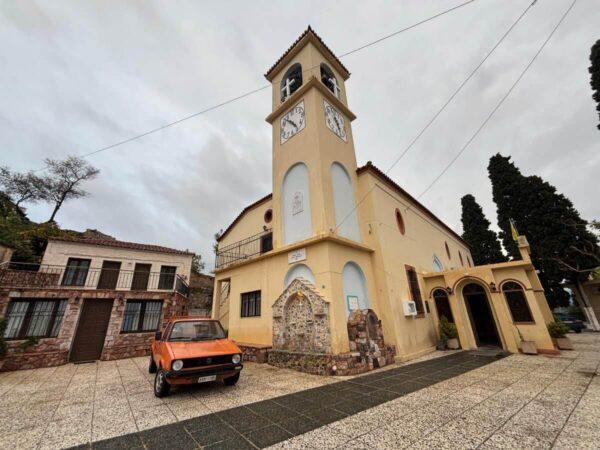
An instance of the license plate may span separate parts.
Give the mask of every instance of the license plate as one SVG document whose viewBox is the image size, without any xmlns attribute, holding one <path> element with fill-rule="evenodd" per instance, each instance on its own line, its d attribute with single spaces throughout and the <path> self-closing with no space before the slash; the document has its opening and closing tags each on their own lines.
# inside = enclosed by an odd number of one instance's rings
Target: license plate
<svg viewBox="0 0 600 450">
<path fill-rule="evenodd" d="M 197 382 L 200 383 L 204 383 L 217 380 L 216 379 L 216 375 L 213 375 L 209 376 L 199 377 Z"/>
</svg>

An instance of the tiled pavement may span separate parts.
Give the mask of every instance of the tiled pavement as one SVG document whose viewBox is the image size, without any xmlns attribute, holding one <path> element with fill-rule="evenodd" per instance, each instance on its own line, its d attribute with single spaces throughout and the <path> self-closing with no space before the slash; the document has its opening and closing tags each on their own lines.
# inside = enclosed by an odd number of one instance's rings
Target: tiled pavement
<svg viewBox="0 0 600 450">
<path fill-rule="evenodd" d="M 234 390 L 213 386 L 202 386 L 176 393 L 163 401 L 152 397 L 145 358 L 86 366 L 64 366 L 60 368 L 0 375 L 0 448 L 54 448 L 82 443 L 141 430 L 118 439 L 93 443 L 95 449 L 118 445 L 123 448 L 194 448 L 202 444 L 212 448 L 249 448 L 269 446 L 287 448 L 401 448 L 405 447 L 440 448 L 600 448 L 600 382 L 597 376 L 600 359 L 600 334 L 571 335 L 577 349 L 554 358 L 515 355 L 480 366 L 486 360 L 461 353 L 425 362 L 400 366 L 347 380 L 316 377 L 258 365 L 248 365 Z M 110 382 L 116 375 L 122 389 Z M 92 401 L 92 413 L 82 406 Z M 88 372 L 92 366 L 97 371 L 93 378 Z M 67 384 L 60 396 L 58 385 Z M 84 386 L 93 380 L 94 388 Z M 284 394 L 302 390 L 293 396 Z M 181 422 L 156 427 L 177 420 Z"/>
</svg>

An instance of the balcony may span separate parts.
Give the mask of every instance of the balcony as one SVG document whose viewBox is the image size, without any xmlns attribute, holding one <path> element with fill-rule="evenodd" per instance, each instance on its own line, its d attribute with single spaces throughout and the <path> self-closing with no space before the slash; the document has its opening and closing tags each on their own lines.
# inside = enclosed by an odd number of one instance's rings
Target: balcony
<svg viewBox="0 0 600 450">
<path fill-rule="evenodd" d="M 59 288 L 125 290 L 156 291 L 175 291 L 188 297 L 189 289 L 188 284 L 180 275 L 162 272 L 136 271 L 102 268 L 91 268 L 79 266 L 64 266 L 23 263 L 5 263 L 0 266 L 0 287 L 11 288 Z"/>
<path fill-rule="evenodd" d="M 218 249 L 216 253 L 215 269 L 218 270 L 238 262 L 247 260 L 270 251 L 273 249 L 272 230 L 265 230 L 265 231 L 237 242 Z"/>
</svg>

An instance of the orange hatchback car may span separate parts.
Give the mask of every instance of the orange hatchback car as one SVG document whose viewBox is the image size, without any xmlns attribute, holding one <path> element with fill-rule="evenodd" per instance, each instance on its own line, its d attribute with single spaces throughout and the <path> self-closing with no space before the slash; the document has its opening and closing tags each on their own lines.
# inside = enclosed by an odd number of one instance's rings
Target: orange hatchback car
<svg viewBox="0 0 600 450">
<path fill-rule="evenodd" d="M 149 368 L 149 373 L 156 373 L 154 385 L 154 394 L 158 397 L 167 396 L 172 385 L 194 384 L 215 381 L 221 381 L 230 386 L 235 385 L 239 379 L 242 368 L 242 355 L 240 350 L 234 342 L 228 339 L 226 334 L 218 320 L 189 317 L 171 318 L 163 332 L 158 331 L 152 344 Z"/>
</svg>

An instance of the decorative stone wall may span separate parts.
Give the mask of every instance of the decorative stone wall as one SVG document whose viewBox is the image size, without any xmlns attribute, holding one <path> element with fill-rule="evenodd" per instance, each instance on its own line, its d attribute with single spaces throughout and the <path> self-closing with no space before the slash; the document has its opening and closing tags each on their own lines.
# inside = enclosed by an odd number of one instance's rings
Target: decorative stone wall
<svg viewBox="0 0 600 450">
<path fill-rule="evenodd" d="M 162 327 L 170 317 L 187 315 L 188 307 L 188 299 L 180 294 L 173 292 L 122 291 L 57 289 L 1 289 L 0 294 L 0 317 L 4 316 L 10 299 L 28 298 L 68 299 L 67 306 L 58 336 L 54 338 L 40 339 L 36 345 L 23 349 L 24 340 L 7 340 L 8 351 L 1 369 L 3 371 L 55 366 L 67 363 L 81 308 L 84 299 L 114 299 L 114 301 L 101 359 L 106 360 L 148 355 L 155 332 L 121 334 L 120 331 L 126 299 L 147 300 L 163 300 Z"/>
<path fill-rule="evenodd" d="M 352 311 L 348 319 L 348 331 L 350 352 L 359 355 L 364 364 L 368 366 L 369 370 L 385 366 L 394 362 L 395 350 L 395 346 L 385 345 L 381 323 L 374 311 L 370 309 Z"/>
<path fill-rule="evenodd" d="M 212 309 L 212 303 L 214 283 L 214 277 L 208 275 L 195 273 L 192 271 L 189 284 L 189 301 L 190 315 L 198 316 L 210 317 Z"/>
<path fill-rule="evenodd" d="M 284 291 L 273 305 L 273 350 L 280 350 L 303 353 L 331 353 L 331 336 L 329 322 L 329 304 L 315 289 L 311 283 L 302 278 L 296 278 Z"/>
<path fill-rule="evenodd" d="M 266 363 L 268 360 L 268 353 L 272 347 L 271 346 L 256 344 L 248 344 L 237 342 L 236 343 L 242 352 L 242 357 L 243 361 L 249 361 L 259 363 Z"/>
</svg>

